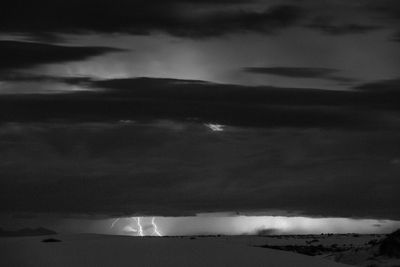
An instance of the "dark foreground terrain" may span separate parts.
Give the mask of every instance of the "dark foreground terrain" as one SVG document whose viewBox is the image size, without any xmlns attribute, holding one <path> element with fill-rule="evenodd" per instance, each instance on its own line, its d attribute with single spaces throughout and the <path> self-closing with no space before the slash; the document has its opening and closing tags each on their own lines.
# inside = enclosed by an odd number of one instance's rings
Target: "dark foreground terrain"
<svg viewBox="0 0 400 267">
<path fill-rule="evenodd" d="M 336 235 L 330 234 L 326 235 L 284 236 L 269 236 L 270 240 L 264 244 L 259 246 L 264 248 L 281 250 L 294 252 L 306 255 L 329 259 L 334 261 L 352 265 L 374 267 L 393 267 L 400 266 L 400 230 L 388 235 L 364 235 L 354 234 Z"/>
</svg>

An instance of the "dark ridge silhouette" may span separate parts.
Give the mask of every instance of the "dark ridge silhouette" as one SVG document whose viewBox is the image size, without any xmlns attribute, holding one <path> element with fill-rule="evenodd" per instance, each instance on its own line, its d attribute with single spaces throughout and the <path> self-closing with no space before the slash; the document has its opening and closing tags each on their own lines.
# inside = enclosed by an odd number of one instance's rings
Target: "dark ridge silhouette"
<svg viewBox="0 0 400 267">
<path fill-rule="evenodd" d="M 381 243 L 379 249 L 381 254 L 389 257 L 396 258 L 400 258 L 400 229 L 399 229 L 386 237 Z"/>
</svg>

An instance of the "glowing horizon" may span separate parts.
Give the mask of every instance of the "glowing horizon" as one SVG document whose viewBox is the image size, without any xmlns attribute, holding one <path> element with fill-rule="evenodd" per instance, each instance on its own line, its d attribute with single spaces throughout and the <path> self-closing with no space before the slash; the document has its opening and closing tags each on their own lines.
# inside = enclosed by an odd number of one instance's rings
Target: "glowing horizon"
<svg viewBox="0 0 400 267">
<path fill-rule="evenodd" d="M 316 218 L 300 216 L 291 217 L 283 216 L 201 216 L 179 217 L 159 217 L 155 216 L 147 217 L 132 217 L 108 219 L 103 222 L 113 226 L 105 233 L 109 234 L 113 234 L 135 236 L 179 236 L 202 235 L 271 235 L 294 234 L 318 234 L 325 233 L 344 234 L 348 233 L 369 234 L 373 234 L 388 233 L 400 228 L 400 221 L 375 219 L 332 218 Z"/>
</svg>

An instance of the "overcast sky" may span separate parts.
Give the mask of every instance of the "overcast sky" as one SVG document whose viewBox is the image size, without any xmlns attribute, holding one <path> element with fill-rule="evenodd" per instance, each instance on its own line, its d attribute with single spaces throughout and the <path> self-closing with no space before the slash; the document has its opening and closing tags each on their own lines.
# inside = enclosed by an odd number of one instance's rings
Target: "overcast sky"
<svg viewBox="0 0 400 267">
<path fill-rule="evenodd" d="M 133 214 L 146 215 L 184 216 L 207 212 L 240 212 L 246 214 L 290 215 L 400 219 L 400 118 L 400 2 L 396 0 L 328 0 L 249 0 L 163 0 L 95 0 L 40 0 L 36 1 L 4 0 L 0 14 L 0 213 L 14 216 L 42 214 L 65 216 L 84 215 L 114 217 Z"/>
</svg>

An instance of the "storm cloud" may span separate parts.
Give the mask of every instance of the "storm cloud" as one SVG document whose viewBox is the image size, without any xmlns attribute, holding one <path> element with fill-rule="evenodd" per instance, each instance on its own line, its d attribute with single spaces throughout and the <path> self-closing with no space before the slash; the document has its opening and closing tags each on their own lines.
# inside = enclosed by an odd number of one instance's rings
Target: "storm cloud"
<svg viewBox="0 0 400 267">
<path fill-rule="evenodd" d="M 310 216 L 358 217 L 399 219 L 399 182 L 400 95 L 398 74 L 400 54 L 394 34 L 398 32 L 398 1 L 341 1 L 287 0 L 277 1 L 207 0 L 93 1 L 7 0 L 2 2 L 0 15 L 0 215 L 46 214 L 112 216 L 137 214 L 176 216 L 209 212 L 226 212 L 244 214 L 300 214 Z"/>
<path fill-rule="evenodd" d="M 400 42 L 400 31 L 396 33 L 395 33 L 392 38 L 391 40 L 396 42 Z"/>
<path fill-rule="evenodd" d="M 381 80 L 363 84 L 360 85 L 355 87 L 357 89 L 376 94 L 381 95 L 389 94 L 388 98 L 392 96 L 398 98 L 400 93 L 400 78 L 395 78 L 397 79 L 393 79 Z"/>
<path fill-rule="evenodd" d="M 260 130 L 229 127 L 223 132 L 213 132 L 201 124 L 160 120 L 145 124 L 132 122 L 67 124 L 57 123 L 4 124 L 0 127 L 1 171 L 2 175 L 0 190 L 0 211 L 18 213 L 92 214 L 115 215 L 129 214 L 192 215 L 199 212 L 232 211 L 246 212 L 279 210 L 306 215 L 373 217 L 398 219 L 399 210 L 396 204 L 399 200 L 397 179 L 400 169 L 397 163 L 399 132 L 352 132 L 319 130 L 273 129 Z"/>
<path fill-rule="evenodd" d="M 362 34 L 381 29 L 382 27 L 378 25 L 368 25 L 364 24 L 350 23 L 343 24 L 333 22 L 330 17 L 315 17 L 306 27 L 313 29 L 318 30 L 326 34 L 336 35 L 357 34 Z"/>
<path fill-rule="evenodd" d="M 29 122 L 42 122 L 58 120 L 71 121 L 100 121 L 137 120 L 144 121 L 162 119 L 172 119 L 182 121 L 214 122 L 237 126 L 270 127 L 300 127 L 355 128 L 396 127 L 394 121 L 387 115 L 386 111 L 399 109 L 396 95 L 391 92 L 384 94 L 371 92 L 363 90 L 355 91 L 336 91 L 316 89 L 292 88 L 284 88 L 265 86 L 246 86 L 212 83 L 204 81 L 169 79 L 143 78 L 100 80 L 93 80 L 82 78 L 70 78 L 65 82 L 80 84 L 89 88 L 89 92 L 84 91 L 67 94 L 48 94 L 39 96 L 31 95 L 8 94 L 0 97 L 1 109 L 0 121 L 5 122 L 22 121 Z"/>
<path fill-rule="evenodd" d="M 263 74 L 274 75 L 293 78 L 315 78 L 331 80 L 341 82 L 352 82 L 354 79 L 339 76 L 335 74 L 340 71 L 336 69 L 324 68 L 298 67 L 248 67 L 243 70 L 250 73 Z"/>
<path fill-rule="evenodd" d="M 113 48 L 103 47 L 87 47 L 69 46 L 53 45 L 41 43 L 25 42 L 4 40 L 0 40 L 0 73 L 7 71 L 12 71 L 22 69 L 31 68 L 38 65 L 45 64 L 58 63 L 82 60 L 112 52 L 122 51 L 122 50 Z"/>
<path fill-rule="evenodd" d="M 285 5 L 272 6 L 261 11 L 245 10 L 240 7 L 247 1 L 160 1 L 156 0 L 148 1 L 132 1 L 122 0 L 116 5 L 114 1 L 105 0 L 99 1 L 50 1 L 43 0 L 30 3 L 18 1 L 5 1 L 3 10 L 7 11 L 2 14 L 0 21 L 3 31 L 11 33 L 26 33 L 30 36 L 35 35 L 39 38 L 49 39 L 53 34 L 62 33 L 86 33 L 90 32 L 111 33 L 127 33 L 141 35 L 147 35 L 153 32 L 162 31 L 177 36 L 197 37 L 218 36 L 226 33 L 246 31 L 255 31 L 269 34 L 277 30 L 293 25 L 300 16 L 300 10 L 297 6 Z M 222 9 L 223 5 L 229 5 L 237 8 L 230 11 Z M 193 12 L 196 7 L 205 12 Z"/>
<path fill-rule="evenodd" d="M 304 27 L 332 35 L 363 34 L 383 28 L 391 27 L 388 18 L 394 18 L 399 5 L 394 1 L 383 1 L 377 4 L 373 1 L 366 1 L 358 5 L 345 1 L 341 1 L 317 3 L 311 0 L 303 1 L 282 1 L 278 2 L 230 0 L 213 1 L 171 0 L 166 1 L 154 0 L 149 1 L 137 0 L 132 1 L 124 0 L 119 0 L 117 4 L 113 1 L 108 0 L 94 1 L 55 1 L 43 0 L 32 2 L 6 0 L 3 5 L 0 21 L 2 26 L 0 33 L 23 34 L 29 39 L 53 42 L 65 40 L 58 34 L 113 33 L 126 33 L 136 35 L 148 35 L 158 32 L 164 32 L 174 36 L 194 38 L 214 37 L 232 33 L 255 32 L 270 35 L 290 27 Z M 370 21 L 369 23 L 359 22 L 360 18 L 349 16 L 355 12 Z M 379 12 L 380 16 L 377 20 L 373 15 Z M 317 18 L 314 14 L 321 14 Z"/>
</svg>

